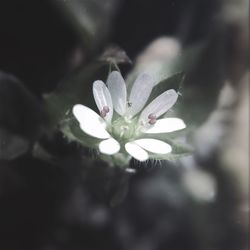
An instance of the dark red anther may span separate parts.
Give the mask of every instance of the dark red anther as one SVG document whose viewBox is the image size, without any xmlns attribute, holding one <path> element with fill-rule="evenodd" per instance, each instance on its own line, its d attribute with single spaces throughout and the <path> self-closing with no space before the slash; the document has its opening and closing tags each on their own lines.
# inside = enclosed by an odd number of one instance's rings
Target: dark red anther
<svg viewBox="0 0 250 250">
<path fill-rule="evenodd" d="M 104 112 L 107 113 L 110 111 L 109 107 L 108 106 L 104 106 L 103 109 Z"/>
<path fill-rule="evenodd" d="M 100 114 L 102 118 L 106 117 L 107 113 L 109 113 L 110 110 L 108 106 L 104 106 L 100 113 Z"/>
<path fill-rule="evenodd" d="M 106 113 L 107 114 L 103 109 L 100 113 L 100 114 L 102 118 L 106 117 Z"/>
<path fill-rule="evenodd" d="M 156 119 L 156 115 L 153 113 L 152 113 L 148 115 L 148 119 L 153 120 L 154 120 Z"/>
<path fill-rule="evenodd" d="M 157 120 L 155 119 L 150 119 L 149 122 L 150 125 L 154 125 L 155 124 Z"/>
</svg>

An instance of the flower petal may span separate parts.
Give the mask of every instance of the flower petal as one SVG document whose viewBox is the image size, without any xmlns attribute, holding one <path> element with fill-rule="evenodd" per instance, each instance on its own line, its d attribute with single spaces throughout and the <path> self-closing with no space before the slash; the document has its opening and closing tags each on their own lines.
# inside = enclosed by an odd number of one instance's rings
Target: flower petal
<svg viewBox="0 0 250 250">
<path fill-rule="evenodd" d="M 139 146 L 136 144 L 132 142 L 129 142 L 125 144 L 125 148 L 128 153 L 133 157 L 139 161 L 146 161 L 149 157 L 147 152 Z"/>
<path fill-rule="evenodd" d="M 151 93 L 152 89 L 154 85 L 154 81 L 152 77 L 149 75 L 145 73 L 143 73 L 138 76 L 133 85 L 129 98 L 129 102 L 130 106 L 128 108 L 128 115 L 133 116 L 140 112 L 146 103 Z"/>
<path fill-rule="evenodd" d="M 104 154 L 111 155 L 118 153 L 120 149 L 120 145 L 119 142 L 112 138 L 108 138 L 110 139 L 105 140 L 101 142 L 100 141 L 99 148 L 100 152 Z"/>
<path fill-rule="evenodd" d="M 109 122 L 112 120 L 113 110 L 113 106 L 111 96 L 109 91 L 105 84 L 102 81 L 98 80 L 93 83 L 93 93 L 96 104 L 101 114 L 101 111 L 102 113 L 104 107 L 108 107 L 109 109 L 109 111 L 104 118 L 106 120 Z"/>
<path fill-rule="evenodd" d="M 185 128 L 186 126 L 183 120 L 178 118 L 165 118 L 157 120 L 154 126 L 144 126 L 141 131 L 145 133 L 150 133 L 154 134 L 159 133 L 166 133 L 175 131 L 180 130 Z"/>
<path fill-rule="evenodd" d="M 172 151 L 172 149 L 170 145 L 162 141 L 154 139 L 139 139 L 133 142 L 135 143 L 144 149 L 150 152 L 158 154 L 166 154 Z"/>
<path fill-rule="evenodd" d="M 80 128 L 87 134 L 94 137 L 101 139 L 106 139 L 110 137 L 109 133 L 105 130 L 106 125 L 105 121 L 95 112 L 91 109 L 83 105 L 79 104 L 78 104 L 73 107 L 73 113 L 76 118 L 80 124 Z"/>
<path fill-rule="evenodd" d="M 142 112 L 139 120 L 145 122 L 149 121 L 148 120 L 148 116 L 153 113 L 156 117 L 157 118 L 159 117 L 168 111 L 175 103 L 177 101 L 178 95 L 174 89 L 171 89 L 164 92 L 152 101 Z"/>
<path fill-rule="evenodd" d="M 108 88 L 112 99 L 114 108 L 117 113 L 123 116 L 126 110 L 127 103 L 127 94 L 126 85 L 124 80 L 120 72 L 116 71 L 112 71 L 109 75 L 107 81 Z"/>
</svg>

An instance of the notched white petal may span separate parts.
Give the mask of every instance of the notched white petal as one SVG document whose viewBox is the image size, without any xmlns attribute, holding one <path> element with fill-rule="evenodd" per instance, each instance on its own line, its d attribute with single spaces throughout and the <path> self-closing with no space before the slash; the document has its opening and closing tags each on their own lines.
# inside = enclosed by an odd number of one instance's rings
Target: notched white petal
<svg viewBox="0 0 250 250">
<path fill-rule="evenodd" d="M 159 117 L 168 111 L 175 103 L 177 101 L 178 95 L 174 89 L 171 89 L 164 92 L 153 100 L 143 111 L 141 114 L 140 119 L 141 121 L 146 122 L 148 121 L 148 117 L 150 114 L 154 114 L 157 118 Z"/>
<path fill-rule="evenodd" d="M 105 84 L 102 81 L 98 80 L 93 83 L 93 93 L 96 104 L 100 112 L 101 113 L 102 113 L 104 109 L 108 107 L 109 109 L 109 111 L 105 113 L 105 115 L 104 119 L 110 122 L 112 118 L 113 112 L 113 106 L 111 96 L 109 91 Z"/>
<path fill-rule="evenodd" d="M 107 81 L 108 88 L 112 98 L 113 106 L 116 112 L 121 115 L 124 115 L 126 110 L 127 94 L 126 85 L 124 80 L 120 72 L 116 71 L 112 71 L 109 75 Z"/>
<path fill-rule="evenodd" d="M 145 133 L 151 134 L 162 133 L 167 133 L 177 131 L 186 128 L 186 126 L 183 120 L 178 118 L 164 118 L 156 121 L 156 123 L 152 126 L 147 126 L 143 127 L 141 131 Z"/>
<path fill-rule="evenodd" d="M 155 139 L 150 139 L 144 138 L 146 139 L 140 139 L 133 142 L 135 143 L 144 149 L 150 152 L 157 154 L 166 154 L 171 152 L 172 150 L 171 146 L 168 144 L 162 141 Z"/>
<path fill-rule="evenodd" d="M 78 104 L 73 107 L 73 113 L 76 118 L 80 124 L 80 128 L 87 134 L 94 137 L 101 139 L 106 139 L 110 137 L 109 133 L 106 130 L 106 124 L 104 120 L 95 112 L 91 109 L 83 105 L 79 104 Z"/>
<path fill-rule="evenodd" d="M 137 160 L 140 161 L 146 161 L 149 157 L 148 153 L 146 151 L 136 144 L 132 142 L 129 142 L 125 144 L 125 148 L 128 153 Z"/>
<path fill-rule="evenodd" d="M 110 138 L 108 139 L 103 141 L 99 143 L 99 148 L 100 152 L 104 154 L 111 155 L 118 153 L 120 149 L 120 145 L 119 142 L 112 138 Z"/>
<path fill-rule="evenodd" d="M 154 81 L 152 77 L 149 75 L 145 73 L 143 73 L 138 76 L 133 85 L 130 93 L 129 100 L 128 114 L 129 116 L 133 116 L 140 112 L 141 110 L 145 105 L 151 93 L 152 89 L 154 85 Z"/>
</svg>

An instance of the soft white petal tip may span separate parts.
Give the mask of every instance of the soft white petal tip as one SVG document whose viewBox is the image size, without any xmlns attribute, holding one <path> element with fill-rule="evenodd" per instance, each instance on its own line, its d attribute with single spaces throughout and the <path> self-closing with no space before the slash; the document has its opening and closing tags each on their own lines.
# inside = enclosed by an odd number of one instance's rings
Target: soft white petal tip
<svg viewBox="0 0 250 250">
<path fill-rule="evenodd" d="M 75 117 L 77 118 L 78 116 L 81 112 L 82 106 L 84 105 L 78 104 L 77 104 L 73 106 L 72 111 Z"/>
<path fill-rule="evenodd" d="M 89 108 L 83 105 L 79 104 L 78 104 L 73 107 L 73 113 L 76 118 L 80 124 L 80 128 L 87 134 L 94 137 L 101 139 L 105 139 L 110 137 L 109 133 L 107 132 L 105 128 L 106 124 L 105 122 L 96 112 Z"/>
<path fill-rule="evenodd" d="M 99 148 L 100 152 L 104 154 L 111 155 L 118 153 L 120 149 L 120 145 L 119 142 L 112 138 L 108 138 L 110 139 L 105 140 L 101 142 L 100 141 Z"/>
<path fill-rule="evenodd" d="M 166 154 L 171 152 L 172 150 L 171 146 L 168 144 L 162 141 L 155 139 L 150 139 L 144 138 L 146 139 L 141 139 L 134 141 L 135 143 L 144 149 L 150 152 L 157 154 Z"/>
<path fill-rule="evenodd" d="M 169 89 L 168 91 L 167 89 L 167 93 L 173 95 L 171 94 L 176 94 L 177 96 L 177 92 L 173 89 Z"/>
<path fill-rule="evenodd" d="M 148 160 L 149 156 L 147 152 L 139 146 L 136 144 L 132 142 L 130 142 L 125 144 L 125 148 L 128 153 L 137 160 L 142 162 Z"/>
<path fill-rule="evenodd" d="M 112 71 L 109 75 L 107 81 L 107 85 L 112 99 L 113 105 L 114 108 L 117 113 L 121 115 L 121 116 L 125 114 L 126 108 L 127 94 L 126 85 L 124 80 L 120 72 L 116 71 Z"/>
<path fill-rule="evenodd" d="M 182 119 L 176 118 L 164 118 L 156 121 L 156 123 L 151 127 L 144 127 L 142 130 L 142 132 L 147 133 L 157 134 L 158 133 L 167 133 L 177 131 L 186 128 L 186 125 Z"/>
</svg>

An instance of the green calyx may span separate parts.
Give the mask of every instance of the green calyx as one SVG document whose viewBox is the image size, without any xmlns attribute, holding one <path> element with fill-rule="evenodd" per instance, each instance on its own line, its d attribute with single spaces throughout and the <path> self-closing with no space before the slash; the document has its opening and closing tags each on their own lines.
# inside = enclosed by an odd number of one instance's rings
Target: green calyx
<svg viewBox="0 0 250 250">
<path fill-rule="evenodd" d="M 138 123 L 138 119 L 136 118 L 129 118 L 125 116 L 126 117 L 120 117 L 112 122 L 107 128 L 108 131 L 113 137 L 114 138 L 120 142 L 124 143 L 128 142 L 137 137 L 140 133 Z"/>
</svg>

